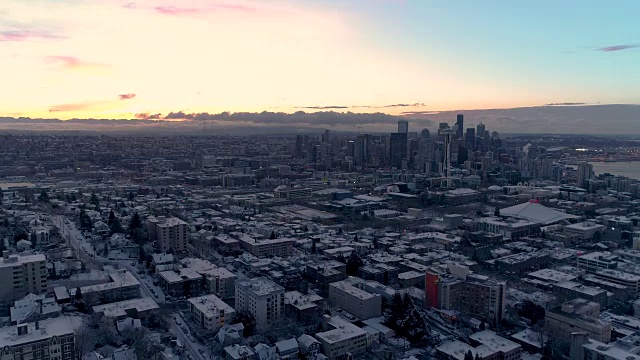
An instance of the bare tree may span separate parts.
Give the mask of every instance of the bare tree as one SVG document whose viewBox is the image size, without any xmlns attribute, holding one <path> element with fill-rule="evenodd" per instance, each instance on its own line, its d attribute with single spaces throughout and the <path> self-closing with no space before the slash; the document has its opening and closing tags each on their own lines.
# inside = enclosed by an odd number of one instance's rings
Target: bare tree
<svg viewBox="0 0 640 360">
<path fill-rule="evenodd" d="M 96 339 L 93 331 L 85 326 L 83 326 L 75 332 L 75 353 L 74 355 L 76 360 L 80 360 L 84 355 L 91 351 L 95 350 Z"/>
</svg>

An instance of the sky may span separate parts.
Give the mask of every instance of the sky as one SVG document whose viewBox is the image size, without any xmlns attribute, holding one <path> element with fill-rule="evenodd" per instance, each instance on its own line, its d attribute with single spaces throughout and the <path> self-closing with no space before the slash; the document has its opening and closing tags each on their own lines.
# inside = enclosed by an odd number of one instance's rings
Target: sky
<svg viewBox="0 0 640 360">
<path fill-rule="evenodd" d="M 0 11 L 0 116 L 60 118 L 143 118 L 151 114 L 176 112 L 195 113 L 242 112 L 349 111 L 361 113 L 380 112 L 398 115 L 421 112 L 524 107 L 551 104 L 640 104 L 640 27 L 636 26 L 640 0 L 595 1 L 441 0 L 85 0 L 1 0 Z"/>
</svg>

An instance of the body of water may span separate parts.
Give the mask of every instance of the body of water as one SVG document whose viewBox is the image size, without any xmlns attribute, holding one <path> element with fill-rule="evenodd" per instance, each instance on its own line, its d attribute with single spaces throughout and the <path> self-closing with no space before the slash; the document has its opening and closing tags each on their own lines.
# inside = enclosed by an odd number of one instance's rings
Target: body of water
<svg viewBox="0 0 640 360">
<path fill-rule="evenodd" d="M 609 173 L 614 175 L 625 176 L 629 177 L 633 179 L 640 179 L 640 161 L 631 161 L 629 162 L 590 162 L 592 163 L 595 174 Z"/>
</svg>

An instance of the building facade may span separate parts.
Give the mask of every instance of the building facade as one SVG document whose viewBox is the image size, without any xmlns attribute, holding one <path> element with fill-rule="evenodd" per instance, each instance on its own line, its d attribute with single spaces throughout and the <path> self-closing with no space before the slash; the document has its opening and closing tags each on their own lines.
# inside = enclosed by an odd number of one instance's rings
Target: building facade
<svg viewBox="0 0 640 360">
<path fill-rule="evenodd" d="M 215 332 L 227 323 L 231 322 L 235 315 L 235 310 L 215 295 L 206 295 L 188 299 L 188 307 L 191 318 L 196 325 L 197 326 L 204 331 Z"/>
<path fill-rule="evenodd" d="M 330 284 L 329 289 L 329 295 L 328 299 L 331 306 L 338 307 L 363 320 L 381 316 L 381 309 L 382 299 L 381 295 L 369 293 L 354 286 L 347 281 L 341 281 Z"/>
<path fill-rule="evenodd" d="M 285 309 L 284 300 L 285 289 L 281 286 L 268 279 L 260 276 L 259 278 L 236 280 L 235 285 L 235 307 L 236 311 L 247 311 L 253 315 L 256 321 L 256 328 L 261 329 L 267 329 L 274 325 L 283 318 Z"/>
<path fill-rule="evenodd" d="M 32 293 L 38 295 L 43 294 L 47 288 L 47 279 L 46 258 L 44 254 L 26 255 L 10 255 L 8 251 L 3 251 L 3 256 L 0 262 L 0 303 L 8 304 L 16 300 L 23 298 L 28 294 Z"/>
<path fill-rule="evenodd" d="M 68 318 L 66 317 L 56 317 L 58 318 L 48 319 L 31 323 L 20 324 L 16 326 L 8 326 L 0 329 L 0 357 L 4 360 L 14 359 L 51 360 L 71 360 L 75 358 L 75 332 Z"/>
</svg>

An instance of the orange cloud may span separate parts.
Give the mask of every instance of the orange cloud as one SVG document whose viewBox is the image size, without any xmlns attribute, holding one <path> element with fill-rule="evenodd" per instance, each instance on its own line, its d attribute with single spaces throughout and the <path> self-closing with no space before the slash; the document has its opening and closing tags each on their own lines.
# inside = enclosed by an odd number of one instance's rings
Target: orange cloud
<svg viewBox="0 0 640 360">
<path fill-rule="evenodd" d="M 132 99 L 136 97 L 135 93 L 119 94 L 117 100 L 89 101 L 85 102 L 65 104 L 56 105 L 49 107 L 49 112 L 70 112 L 89 111 L 93 111 L 104 110 L 120 106 L 119 103 L 124 100 L 128 100 Z"/>
<path fill-rule="evenodd" d="M 63 68 L 71 70 L 105 70 L 111 67 L 110 65 L 85 61 L 73 56 L 46 56 L 45 59 L 46 62 L 52 64 L 57 65 Z"/>
</svg>

